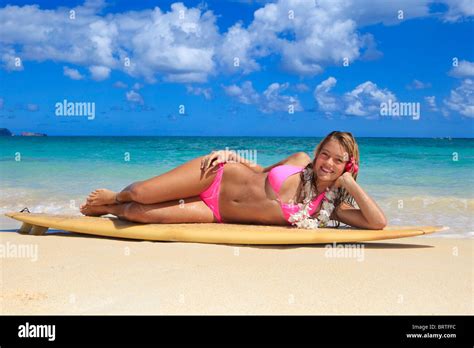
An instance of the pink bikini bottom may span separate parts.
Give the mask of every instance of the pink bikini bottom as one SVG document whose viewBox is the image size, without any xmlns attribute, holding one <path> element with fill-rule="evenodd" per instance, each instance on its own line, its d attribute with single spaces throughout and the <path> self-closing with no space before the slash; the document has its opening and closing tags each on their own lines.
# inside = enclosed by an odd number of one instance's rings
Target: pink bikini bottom
<svg viewBox="0 0 474 348">
<path fill-rule="evenodd" d="M 219 210 L 219 196 L 220 186 L 224 169 L 224 163 L 220 163 L 218 166 L 217 173 L 213 181 L 209 187 L 199 195 L 202 200 L 212 211 L 218 222 L 222 222 Z"/>
</svg>

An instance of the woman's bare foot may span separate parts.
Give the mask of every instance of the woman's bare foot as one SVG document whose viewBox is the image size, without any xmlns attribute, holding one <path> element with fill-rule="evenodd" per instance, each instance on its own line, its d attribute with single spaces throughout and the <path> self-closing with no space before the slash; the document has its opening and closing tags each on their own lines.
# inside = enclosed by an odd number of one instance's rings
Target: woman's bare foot
<svg viewBox="0 0 474 348">
<path fill-rule="evenodd" d="M 88 216 L 98 216 L 105 215 L 109 213 L 107 206 L 94 206 L 87 203 L 80 206 L 80 212 L 85 215 Z"/>
<path fill-rule="evenodd" d="M 116 204 L 115 198 L 116 196 L 116 192 L 106 189 L 97 189 L 93 191 L 92 191 L 87 198 L 87 204 L 93 206 L 107 205 L 112 204 Z"/>
</svg>

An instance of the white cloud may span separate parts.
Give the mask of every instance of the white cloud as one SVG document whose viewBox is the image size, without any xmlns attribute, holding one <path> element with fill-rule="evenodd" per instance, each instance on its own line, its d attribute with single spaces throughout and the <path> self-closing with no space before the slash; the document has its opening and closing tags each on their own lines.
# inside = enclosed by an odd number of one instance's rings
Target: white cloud
<svg viewBox="0 0 474 348">
<path fill-rule="evenodd" d="M 116 88 L 127 88 L 128 86 L 128 85 L 121 81 L 116 81 L 118 82 L 115 82 L 113 86 Z"/>
<path fill-rule="evenodd" d="M 208 76 L 206 73 L 181 73 L 177 74 L 169 74 L 165 77 L 165 81 L 179 83 L 194 82 L 198 83 L 207 82 Z"/>
<path fill-rule="evenodd" d="M 160 80 L 181 83 L 206 82 L 211 77 L 223 70 L 239 74 L 260 70 L 261 58 L 273 56 L 286 71 L 299 75 L 313 75 L 321 73 L 326 66 L 341 66 L 345 58 L 352 62 L 359 59 L 375 59 L 381 55 L 376 48 L 374 37 L 370 33 L 362 34 L 359 28 L 378 23 L 394 25 L 412 18 L 436 16 L 430 13 L 431 0 L 374 1 L 370 0 L 279 0 L 273 3 L 259 3 L 263 6 L 255 11 L 253 20 L 246 26 L 240 22 L 230 26 L 226 32 L 221 34 L 216 24 L 217 16 L 204 5 L 189 8 L 181 3 L 173 3 L 168 11 L 157 8 L 101 15 L 106 3 L 101 0 L 94 0 L 72 8 L 76 14 L 75 19 L 70 19 L 66 8 L 42 9 L 37 5 L 14 6 L 8 5 L 0 9 L 0 64 L 7 70 L 23 70 L 23 64 L 15 65 L 16 57 L 26 61 L 42 61 L 49 60 L 87 68 L 96 80 L 107 79 L 112 70 L 118 70 L 137 78 L 142 78 L 149 82 Z M 471 0 L 445 0 L 450 9 L 445 15 L 448 20 L 459 20 L 472 15 Z M 403 10 L 403 20 L 398 19 L 398 10 Z"/>
<path fill-rule="evenodd" d="M 450 115 L 448 110 L 447 109 L 443 107 L 441 110 L 442 115 L 446 118 L 449 118 L 449 114 Z"/>
<path fill-rule="evenodd" d="M 254 89 L 251 81 L 244 81 L 239 88 L 236 84 L 229 86 L 224 86 L 225 93 L 230 96 L 236 99 L 241 103 L 246 104 L 256 104 L 259 102 L 260 96 Z"/>
<path fill-rule="evenodd" d="M 338 99 L 330 93 L 330 90 L 336 85 L 337 81 L 334 77 L 329 77 L 329 78 L 320 83 L 315 89 L 313 93 L 315 99 L 319 107 L 319 109 L 323 111 L 328 115 L 339 109 L 339 104 Z"/>
<path fill-rule="evenodd" d="M 296 96 L 282 95 L 281 93 L 288 89 L 289 83 L 280 84 L 278 83 L 271 83 L 267 88 L 262 95 L 260 106 L 260 110 L 265 113 L 270 113 L 282 111 L 287 113 L 292 105 L 293 111 L 302 111 L 303 109 L 297 97 Z"/>
<path fill-rule="evenodd" d="M 39 110 L 39 105 L 31 103 L 29 103 L 26 105 L 26 109 L 31 112 L 35 112 Z"/>
<path fill-rule="evenodd" d="M 381 23 L 388 25 L 396 25 L 408 20 L 416 18 L 429 16 L 429 5 L 433 0 L 419 0 L 415 1 L 411 0 L 382 1 L 360 0 L 349 1 L 343 0 L 335 0 L 339 5 L 335 11 L 339 11 L 340 13 L 353 19 L 360 27 Z M 333 0 L 319 0 L 324 2 L 324 7 L 331 8 Z"/>
<path fill-rule="evenodd" d="M 295 90 L 299 92 L 306 92 L 310 90 L 309 86 L 303 83 L 300 83 L 295 85 Z"/>
<path fill-rule="evenodd" d="M 19 55 L 22 59 L 36 61 L 53 60 L 87 67 L 91 72 L 93 78 L 99 80 L 107 78 L 112 70 L 120 70 L 134 77 L 142 77 L 151 82 L 161 77 L 170 81 L 185 82 L 205 81 L 214 71 L 215 65 L 214 59 L 215 47 L 220 38 L 212 11 L 201 12 L 198 8 L 187 8 L 181 3 L 172 4 L 169 12 L 163 12 L 157 7 L 151 10 L 134 11 L 121 13 L 110 13 L 105 16 L 98 14 L 104 2 L 98 1 L 72 8 L 76 13 L 76 19 L 69 19 L 69 9 L 59 8 L 51 10 L 40 9 L 38 5 L 14 6 L 9 5 L 0 9 L 0 58 L 5 68 L 19 70 L 13 64 L 13 58 Z"/>
<path fill-rule="evenodd" d="M 236 72 L 246 74 L 260 69 L 259 65 L 256 61 L 254 56 L 256 55 L 254 46 L 255 34 L 250 32 L 242 27 L 242 23 L 238 23 L 228 29 L 227 33 L 223 36 L 222 41 L 218 48 L 219 58 L 219 63 L 223 69 L 229 72 Z"/>
<path fill-rule="evenodd" d="M 374 83 L 370 81 L 367 81 L 357 86 L 353 91 L 344 94 L 344 99 L 346 103 L 345 113 L 348 115 L 374 117 L 375 115 L 379 115 L 381 103 L 386 103 L 390 100 L 393 102 L 397 100 L 395 95 L 387 89 L 381 89 Z"/>
<path fill-rule="evenodd" d="M 422 89 L 431 88 L 431 83 L 423 82 L 419 80 L 415 79 L 406 87 L 409 89 Z"/>
<path fill-rule="evenodd" d="M 444 16 L 445 21 L 449 22 L 453 22 L 461 20 L 466 17 L 474 16 L 474 4 L 472 0 L 445 0 L 449 7 L 448 11 Z"/>
<path fill-rule="evenodd" d="M 128 101 L 142 105 L 144 104 L 144 101 L 141 95 L 135 91 L 133 90 L 128 91 L 130 92 L 126 92 L 126 98 Z"/>
<path fill-rule="evenodd" d="M 0 27 L 0 64 L 5 70 L 10 71 L 20 71 L 24 69 L 22 60 L 15 52 L 13 48 L 5 46 L 1 44 L 1 25 Z"/>
<path fill-rule="evenodd" d="M 133 84 L 132 89 L 136 90 L 137 91 L 141 89 L 142 87 L 143 89 L 143 85 L 139 83 L 134 83 L 134 86 Z"/>
<path fill-rule="evenodd" d="M 465 60 L 460 60 L 462 61 L 459 61 L 457 66 L 452 68 L 449 73 L 451 76 L 459 78 L 472 77 L 474 77 L 474 62 L 470 62 Z M 473 5 L 474 7 L 474 2 Z"/>
<path fill-rule="evenodd" d="M 200 95 L 204 96 L 205 99 L 208 100 L 212 99 L 212 89 L 210 88 L 192 87 L 194 86 L 188 85 L 187 84 L 186 89 L 187 93 L 199 96 Z"/>
<path fill-rule="evenodd" d="M 474 117 L 474 80 L 466 79 L 462 81 L 461 85 L 451 91 L 449 97 L 444 99 L 443 102 L 449 110 L 455 111 L 464 116 L 469 117 Z"/>
<path fill-rule="evenodd" d="M 281 59 L 281 65 L 285 70 L 300 75 L 315 75 L 321 73 L 325 67 L 331 65 L 341 66 L 346 58 L 350 63 L 358 59 L 370 60 L 379 58 L 382 54 L 377 50 L 374 37 L 370 34 L 360 34 L 359 28 L 379 23 L 387 25 L 396 25 L 413 18 L 430 16 L 430 0 L 413 1 L 409 0 L 390 1 L 354 0 L 320 0 L 316 1 L 302 0 L 276 0 L 255 11 L 253 21 L 245 28 L 240 22 L 230 27 L 225 35 L 221 47 L 223 62 L 231 72 L 239 69 L 232 65 L 234 57 L 239 57 L 241 64 L 239 71 L 245 74 L 260 69 L 258 59 L 276 53 Z"/>
<path fill-rule="evenodd" d="M 259 94 L 253 87 L 251 81 L 244 81 L 241 86 L 233 85 L 223 87 L 226 94 L 236 99 L 241 103 L 251 105 L 257 105 L 260 111 L 265 113 L 284 112 L 290 112 L 292 107 L 294 112 L 303 110 L 297 96 L 292 96 L 280 94 L 290 87 L 288 83 L 281 84 L 275 83 L 270 84 L 262 94 Z"/>
<path fill-rule="evenodd" d="M 430 110 L 435 112 L 438 111 L 438 108 L 436 104 L 436 97 L 434 96 L 427 96 L 423 99 L 425 99 L 425 101 L 428 105 Z"/>
<path fill-rule="evenodd" d="M 248 28 L 243 28 L 240 22 L 232 26 L 224 36 L 224 48 L 227 52 L 225 61 L 229 63 L 233 57 L 238 57 L 242 63 L 242 70 L 244 73 L 260 69 L 256 59 L 275 53 L 281 56 L 281 65 L 285 70 L 300 75 L 314 75 L 322 72 L 324 64 L 341 65 L 344 57 L 352 61 L 359 58 L 364 40 L 356 33 L 356 23 L 337 11 L 333 11 L 334 7 L 325 8 L 319 5 L 315 6 L 313 1 L 287 0 L 268 4 L 254 12 L 254 19 Z M 289 38 L 284 36 L 290 34 Z"/>
<path fill-rule="evenodd" d="M 383 53 L 377 49 L 376 41 L 373 35 L 369 33 L 368 33 L 361 37 L 362 43 L 362 47 L 365 47 L 365 50 L 360 58 L 360 60 L 365 61 L 369 61 L 378 59 L 382 57 Z"/>
<path fill-rule="evenodd" d="M 99 81 L 107 79 L 109 77 L 111 70 L 111 69 L 105 66 L 92 66 L 88 68 L 91 74 L 92 79 Z"/>
<path fill-rule="evenodd" d="M 370 118 L 374 118 L 379 115 L 381 103 L 387 103 L 390 99 L 393 103 L 398 99 L 392 92 L 387 89 L 380 89 L 375 83 L 368 81 L 360 84 L 351 91 L 344 93 L 343 97 L 330 93 L 338 81 L 334 77 L 330 77 L 318 85 L 315 89 L 313 94 L 319 109 L 323 111 L 327 115 L 332 115 L 338 112 L 342 114 L 353 116 L 358 116 Z"/>
<path fill-rule="evenodd" d="M 103 62 L 99 61 L 104 57 L 103 46 L 97 46 L 94 42 L 94 33 L 92 28 L 100 29 L 93 23 L 101 19 L 93 13 L 91 7 L 83 6 L 73 8 L 77 13 L 76 20 L 71 20 L 63 7 L 55 10 L 41 10 L 38 5 L 27 5 L 22 7 L 10 6 L 0 9 L 0 36 L 1 44 L 10 49 L 14 47 L 19 51 L 14 53 L 24 60 L 33 60 L 37 61 L 52 60 L 77 64 L 86 66 L 94 62 L 107 64 L 110 60 Z M 99 43 L 96 39 L 95 43 Z"/>
<path fill-rule="evenodd" d="M 70 68 L 66 66 L 64 66 L 63 69 L 63 74 L 68 77 L 74 80 L 80 80 L 84 78 L 77 69 Z"/>
<path fill-rule="evenodd" d="M 472 0 L 415 0 L 378 1 L 368 0 L 318 0 L 319 6 L 330 9 L 334 7 L 333 11 L 340 13 L 351 18 L 356 21 L 359 27 L 367 26 L 379 23 L 386 25 L 396 25 L 411 19 L 427 17 L 438 17 L 445 21 L 455 21 L 462 20 L 467 17 L 474 15 L 474 9 L 472 4 Z M 448 12 L 440 13 L 433 13 L 431 7 L 433 3 L 446 4 L 449 8 Z"/>
<path fill-rule="evenodd" d="M 157 74 L 162 74 L 167 81 L 174 82 L 205 82 L 210 74 L 214 74 L 215 66 L 214 57 L 216 44 L 219 40 L 218 28 L 215 24 L 216 18 L 210 10 L 203 13 L 197 8 L 187 8 L 181 3 L 171 4 L 171 11 L 164 13 L 157 7 L 152 11 L 143 11 L 139 13 L 119 15 L 117 19 L 120 28 L 124 33 L 126 38 L 131 38 L 130 42 L 123 42 L 127 50 L 133 53 L 129 70 L 132 75 L 144 76 L 152 82 Z"/>
</svg>

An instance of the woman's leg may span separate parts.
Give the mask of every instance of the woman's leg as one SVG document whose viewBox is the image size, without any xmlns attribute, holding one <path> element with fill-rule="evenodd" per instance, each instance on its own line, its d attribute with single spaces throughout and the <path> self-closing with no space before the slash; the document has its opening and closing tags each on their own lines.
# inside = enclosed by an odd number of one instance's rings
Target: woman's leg
<svg viewBox="0 0 474 348">
<path fill-rule="evenodd" d="M 133 201 L 138 203 L 149 204 L 164 202 L 196 196 L 210 186 L 217 172 L 218 167 L 208 168 L 205 172 L 200 169 L 201 162 L 203 155 L 185 163 L 165 173 L 147 180 L 133 183 L 118 193 L 116 198 L 120 202 L 129 202 Z M 89 205 L 103 205 L 116 203 L 115 198 L 115 192 L 104 189 L 99 189 L 92 192 L 86 200 Z"/>
<path fill-rule="evenodd" d="M 210 208 L 198 197 L 189 197 L 191 198 L 177 200 L 155 204 L 142 204 L 134 202 L 119 204 L 96 206 L 86 204 L 81 207 L 81 211 L 84 215 L 95 216 L 110 214 L 115 215 L 119 218 L 135 222 L 144 223 L 207 223 L 218 222 Z"/>
</svg>

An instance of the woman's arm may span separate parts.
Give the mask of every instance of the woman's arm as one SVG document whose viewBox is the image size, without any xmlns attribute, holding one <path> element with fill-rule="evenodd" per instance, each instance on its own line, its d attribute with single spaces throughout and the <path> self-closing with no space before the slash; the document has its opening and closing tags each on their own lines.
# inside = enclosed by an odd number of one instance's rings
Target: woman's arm
<svg viewBox="0 0 474 348">
<path fill-rule="evenodd" d="M 256 172 L 260 173 L 264 173 L 269 171 L 273 168 L 279 165 L 286 164 L 290 164 L 304 166 L 311 162 L 311 158 L 304 152 L 300 152 L 293 154 L 277 163 L 265 168 L 259 165 L 240 156 L 236 153 L 232 151 L 221 150 L 219 151 L 214 151 L 209 155 L 203 158 L 201 166 L 201 169 L 205 168 L 210 167 L 219 163 L 228 162 L 236 162 L 241 163 L 245 165 Z"/>
<path fill-rule="evenodd" d="M 289 164 L 306 167 L 305 166 L 310 162 L 311 162 L 311 158 L 304 152 L 299 152 L 293 154 L 277 163 L 265 168 L 258 166 L 251 168 L 258 172 L 263 173 L 269 172 L 271 169 L 277 166 L 285 164 Z"/>
<path fill-rule="evenodd" d="M 336 209 L 332 215 L 333 218 L 343 223 L 354 227 L 372 229 L 381 229 L 385 228 L 387 224 L 387 220 L 383 212 L 369 195 L 359 186 L 350 173 L 345 173 L 338 178 L 340 187 L 344 187 L 354 198 L 360 209 L 353 208 L 346 204 L 342 204 Z"/>
<path fill-rule="evenodd" d="M 210 167 L 212 167 L 220 163 L 232 162 L 236 162 L 241 163 L 258 172 L 262 172 L 263 168 L 255 163 L 244 158 L 238 155 L 235 151 L 225 150 L 219 150 L 217 151 L 212 151 L 210 155 L 204 156 L 201 162 L 201 170 L 205 170 Z"/>
</svg>

